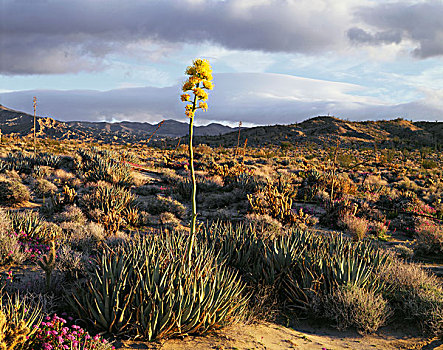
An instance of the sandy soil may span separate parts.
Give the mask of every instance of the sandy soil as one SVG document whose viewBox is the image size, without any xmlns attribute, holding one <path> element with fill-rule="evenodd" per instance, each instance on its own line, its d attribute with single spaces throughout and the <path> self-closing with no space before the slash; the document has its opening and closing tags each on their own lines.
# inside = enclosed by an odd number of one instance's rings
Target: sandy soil
<svg viewBox="0 0 443 350">
<path fill-rule="evenodd" d="M 306 324 L 302 324 L 294 328 L 287 328 L 280 325 L 269 323 L 262 323 L 250 325 L 238 324 L 209 335 L 197 337 L 190 336 L 183 339 L 174 339 L 159 343 L 149 343 L 126 341 L 116 344 L 116 348 L 121 350 L 140 349 L 185 350 L 245 350 L 249 349 L 270 350 L 296 349 L 311 350 L 330 350 L 343 349 L 366 350 L 380 349 L 393 350 L 407 350 L 418 349 L 427 350 L 436 349 L 443 350 L 443 341 L 436 339 L 427 339 L 413 334 L 414 330 L 405 333 L 391 327 L 380 331 L 375 335 L 362 336 L 352 331 L 339 331 L 333 328 L 321 327 Z"/>
</svg>

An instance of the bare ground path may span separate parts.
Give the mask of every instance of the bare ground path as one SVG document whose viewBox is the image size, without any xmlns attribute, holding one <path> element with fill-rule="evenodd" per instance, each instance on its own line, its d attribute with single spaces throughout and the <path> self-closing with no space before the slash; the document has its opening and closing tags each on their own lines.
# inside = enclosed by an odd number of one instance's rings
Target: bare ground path
<svg viewBox="0 0 443 350">
<path fill-rule="evenodd" d="M 443 341 L 436 339 L 427 339 L 413 334 L 413 328 L 407 332 L 392 327 L 384 328 L 374 335 L 362 336 L 353 331 L 339 331 L 333 328 L 316 326 L 305 323 L 293 328 L 288 328 L 274 323 L 261 323 L 249 325 L 238 324 L 208 335 L 196 337 L 191 336 L 181 339 L 173 339 L 160 343 L 149 343 L 125 341 L 115 347 L 122 350 L 141 349 L 184 350 L 245 350 L 249 349 L 270 350 L 294 349 L 301 350 L 335 350 L 342 349 L 365 350 L 383 349 L 390 350 L 410 350 L 414 349 L 431 350 L 443 350 Z"/>
</svg>

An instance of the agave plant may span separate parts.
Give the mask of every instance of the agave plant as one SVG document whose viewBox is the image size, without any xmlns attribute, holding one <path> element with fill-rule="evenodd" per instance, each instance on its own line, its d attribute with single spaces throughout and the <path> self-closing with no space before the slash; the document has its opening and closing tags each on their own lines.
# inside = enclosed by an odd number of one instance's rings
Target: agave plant
<svg viewBox="0 0 443 350">
<path fill-rule="evenodd" d="M 80 316 L 92 320 L 97 328 L 112 333 L 127 333 L 151 340 L 193 333 L 199 334 L 235 321 L 237 317 L 245 312 L 247 300 L 244 290 L 245 286 L 234 271 L 216 262 L 217 255 L 207 244 L 199 243 L 194 251 L 190 265 L 185 257 L 186 249 L 186 237 L 178 233 L 166 233 L 159 236 L 147 236 L 132 242 L 126 243 L 115 250 L 109 248 L 105 249 L 93 272 L 88 277 L 87 288 L 79 288 L 70 299 L 71 304 Z"/>
<path fill-rule="evenodd" d="M 18 232 L 22 232 L 29 237 L 36 237 L 40 236 L 43 232 L 45 228 L 44 221 L 37 212 L 30 210 L 21 212 L 17 212 L 9 211 L 8 215 L 11 221 L 13 231 Z"/>
<path fill-rule="evenodd" d="M 91 181 L 104 181 L 121 186 L 130 186 L 133 181 L 129 166 L 121 161 L 119 155 L 109 151 L 101 151 L 94 147 L 90 151 L 81 149 L 77 152 L 82 159 L 81 168 L 87 179 Z"/>
</svg>

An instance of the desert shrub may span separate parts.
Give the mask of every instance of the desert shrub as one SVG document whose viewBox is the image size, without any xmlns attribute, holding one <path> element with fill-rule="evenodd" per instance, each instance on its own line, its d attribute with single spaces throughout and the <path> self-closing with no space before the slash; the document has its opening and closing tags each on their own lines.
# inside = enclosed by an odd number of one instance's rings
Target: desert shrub
<svg viewBox="0 0 443 350">
<path fill-rule="evenodd" d="M 10 232 L 2 231 L 4 232 L 0 232 L 0 265 L 11 263 L 21 263 L 26 260 L 27 254 L 23 250 L 21 244 L 20 244 L 18 235 L 14 233 Z"/>
<path fill-rule="evenodd" d="M 443 336 L 443 288 L 440 281 L 435 277 L 426 272 L 418 266 L 402 262 L 398 260 L 394 263 L 383 267 L 380 271 L 380 275 L 386 286 L 384 293 L 397 314 L 404 318 L 414 321 L 420 325 L 426 333 L 438 336 Z"/>
<path fill-rule="evenodd" d="M 332 172 L 321 172 L 315 169 L 311 169 L 301 174 L 303 178 L 303 182 L 297 192 L 297 196 L 306 200 L 310 200 L 315 198 L 318 192 L 326 192 L 331 199 L 339 199 L 347 195 L 356 193 L 357 187 L 345 174 L 340 174 L 338 175 Z"/>
<path fill-rule="evenodd" d="M 209 165 L 207 170 L 209 175 L 213 175 L 220 176 L 223 180 L 225 185 L 234 184 L 234 185 L 243 186 L 243 188 L 251 193 L 255 186 L 254 179 L 252 175 L 252 170 L 243 163 L 239 163 L 235 161 L 232 161 L 225 164 L 220 165 L 214 162 Z"/>
<path fill-rule="evenodd" d="M 76 222 L 82 224 L 86 223 L 86 218 L 81 209 L 78 207 L 74 205 L 69 205 L 67 206 L 66 206 L 64 211 L 55 215 L 54 220 L 57 222 Z"/>
<path fill-rule="evenodd" d="M 163 197 L 158 195 L 156 196 L 152 196 L 140 198 L 140 205 L 142 209 L 153 215 L 158 215 L 165 212 L 168 212 L 172 213 L 179 218 L 184 218 L 186 212 L 186 208 L 179 202 L 169 197 Z"/>
<path fill-rule="evenodd" d="M 356 212 L 357 212 L 358 206 L 351 198 L 346 197 L 338 200 L 333 200 L 329 199 L 324 203 L 325 207 L 325 212 L 320 218 L 320 223 L 329 226 L 337 227 L 341 219 L 347 215 L 351 215 L 355 216 Z"/>
<path fill-rule="evenodd" d="M 436 161 L 429 159 L 423 159 L 421 164 L 424 169 L 432 169 L 437 168 L 438 164 Z"/>
<path fill-rule="evenodd" d="M 389 225 L 391 223 L 387 222 L 389 223 L 375 221 L 370 223 L 370 229 L 371 233 L 375 235 L 377 237 L 381 238 L 385 237 L 388 231 Z"/>
<path fill-rule="evenodd" d="M 68 222 L 70 221 L 59 224 L 64 233 L 64 239 L 69 242 L 72 247 L 77 250 L 86 252 L 93 251 L 97 247 L 98 243 L 104 240 L 106 236 L 105 229 L 101 224 L 93 222 L 88 222 L 87 224 L 76 222 Z"/>
<path fill-rule="evenodd" d="M 75 176 L 74 174 L 63 169 L 58 169 L 54 171 L 53 175 L 55 179 L 57 179 L 63 183 L 70 181 L 75 178 Z"/>
<path fill-rule="evenodd" d="M 8 214 L 7 211 L 1 208 L 0 209 L 0 233 L 3 233 L 8 231 L 12 228 L 10 219 Z"/>
<path fill-rule="evenodd" d="M 47 180 L 43 179 L 37 179 L 34 185 L 34 190 L 36 194 L 43 196 L 47 196 L 57 191 L 57 186 Z"/>
<path fill-rule="evenodd" d="M 360 240 L 364 239 L 368 230 L 369 224 L 366 219 L 357 217 L 348 213 L 346 213 L 340 220 L 340 225 L 355 239 Z"/>
<path fill-rule="evenodd" d="M 197 189 L 198 193 L 207 192 L 215 192 L 221 190 L 223 186 L 223 181 L 218 181 L 221 177 L 214 176 L 210 178 L 203 176 L 196 176 L 197 184 Z M 190 178 L 185 178 L 182 180 L 177 182 L 174 186 L 174 191 L 178 196 L 179 199 L 186 201 L 191 197 L 191 190 L 192 186 Z"/>
<path fill-rule="evenodd" d="M 149 235 L 133 242 L 127 242 L 113 249 L 104 249 L 93 270 L 89 275 L 85 286 L 80 286 L 70 299 L 70 303 L 75 309 L 80 317 L 92 320 L 97 328 L 114 334 L 124 332 L 150 340 L 167 338 L 184 334 L 200 334 L 212 329 L 216 329 L 233 322 L 245 312 L 246 297 L 243 295 L 244 285 L 238 278 L 236 273 L 218 264 L 215 259 L 216 253 L 205 244 L 199 244 L 193 252 L 193 256 L 188 267 L 188 260 L 184 259 L 186 247 L 186 237 L 179 233 L 172 233 L 159 236 Z"/>
<path fill-rule="evenodd" d="M 386 300 L 379 294 L 375 294 L 373 291 L 358 287 L 352 286 L 341 286 L 336 288 L 329 294 L 321 298 L 319 310 L 315 310 L 318 314 L 335 322 L 338 329 L 343 330 L 350 327 L 354 327 L 364 333 L 372 333 L 378 330 L 381 326 L 385 325 L 387 320 L 390 315 L 390 309 Z"/>
<path fill-rule="evenodd" d="M 86 271 L 86 267 L 89 263 L 90 257 L 87 251 L 82 251 L 82 252 L 75 250 L 69 245 L 64 244 L 59 246 L 57 250 L 57 256 L 55 268 L 60 272 L 64 274 L 65 278 L 72 280 L 77 280 L 79 277 L 84 275 Z"/>
<path fill-rule="evenodd" d="M 232 208 L 233 204 L 241 201 L 245 199 L 244 192 L 237 188 L 235 188 L 231 191 L 223 192 L 215 192 L 211 193 L 199 194 L 198 198 L 198 202 L 203 206 L 209 209 L 228 208 Z"/>
<path fill-rule="evenodd" d="M 282 230 L 282 224 L 277 220 L 266 214 L 256 214 L 247 214 L 245 218 L 246 219 L 246 223 L 251 225 L 255 228 L 253 230 L 260 234 L 265 236 L 269 235 L 274 236 L 280 234 Z"/>
<path fill-rule="evenodd" d="M 436 256 L 443 256 L 443 225 L 437 223 L 429 220 L 421 220 L 420 224 L 416 227 L 415 231 L 416 239 L 414 246 L 414 251 L 418 254 L 422 254 L 427 255 L 432 254 Z"/>
<path fill-rule="evenodd" d="M 0 179 L 0 204 L 13 205 L 22 203 L 28 201 L 30 198 L 30 193 L 27 187 L 20 182 L 16 180 Z"/>
<path fill-rule="evenodd" d="M 175 229 L 179 227 L 180 225 L 180 220 L 176 218 L 177 217 L 173 214 L 168 212 L 164 212 L 159 215 L 159 221 L 161 225 L 169 229 Z"/>
</svg>

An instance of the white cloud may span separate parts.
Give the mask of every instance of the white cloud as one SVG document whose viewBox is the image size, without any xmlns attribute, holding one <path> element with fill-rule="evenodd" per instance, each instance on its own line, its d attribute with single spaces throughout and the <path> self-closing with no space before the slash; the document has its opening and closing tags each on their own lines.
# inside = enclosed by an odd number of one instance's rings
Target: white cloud
<svg viewBox="0 0 443 350">
<path fill-rule="evenodd" d="M 401 104 L 396 104 L 369 96 L 364 96 L 366 88 L 359 85 L 303 78 L 279 74 L 259 73 L 229 73 L 214 75 L 215 89 L 210 93 L 208 112 L 196 115 L 199 123 L 206 121 L 220 121 L 234 123 L 241 121 L 251 124 L 279 124 L 291 123 L 311 117 L 330 114 L 355 120 L 389 118 L 401 116 L 417 120 L 430 120 L 441 119 L 443 106 L 438 102 L 442 95 L 432 91 L 423 99 Z M 0 94 L 0 103 L 12 108 L 30 112 L 32 96 L 38 96 L 40 114 L 63 120 L 106 120 L 110 121 L 125 120 L 155 122 L 165 118 L 184 120 L 183 114 L 184 104 L 179 102 L 180 86 L 161 88 L 145 87 L 120 89 L 100 92 L 84 90 L 62 91 L 24 91 Z"/>
</svg>

